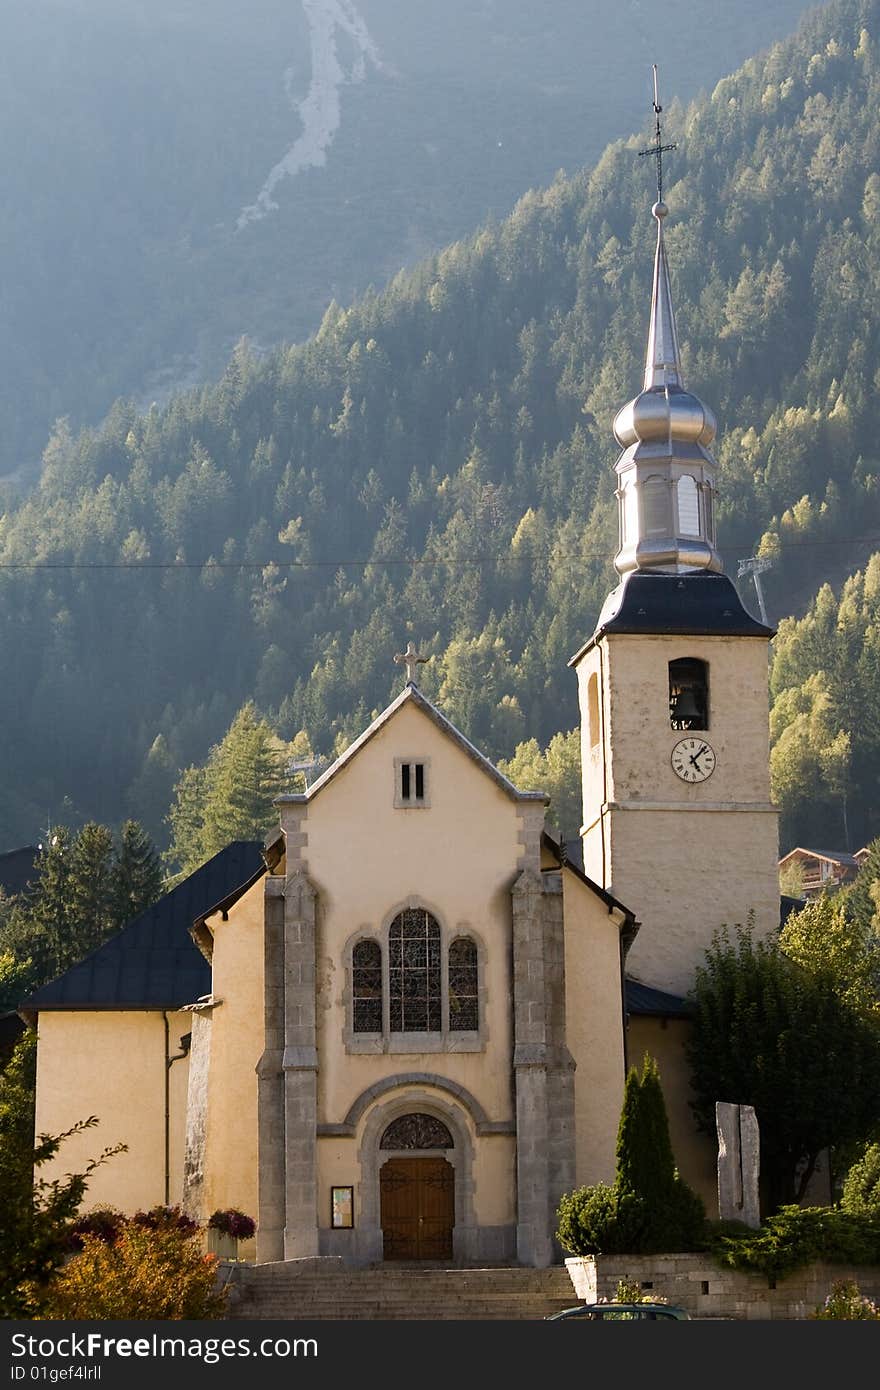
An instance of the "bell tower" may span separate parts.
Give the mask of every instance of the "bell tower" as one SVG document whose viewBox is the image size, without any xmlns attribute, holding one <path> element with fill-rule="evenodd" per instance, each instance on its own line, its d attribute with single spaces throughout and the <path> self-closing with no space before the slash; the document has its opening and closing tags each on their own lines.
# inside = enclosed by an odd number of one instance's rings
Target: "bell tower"
<svg viewBox="0 0 880 1390">
<path fill-rule="evenodd" d="M 746 611 L 715 550 L 716 462 L 710 449 L 717 428 L 712 412 L 684 386 L 664 238 L 667 211 L 662 191 L 662 146 L 655 73 L 656 146 L 659 198 L 652 208 L 657 238 L 643 390 L 617 413 L 613 432 L 622 449 L 618 462 L 619 548 L 614 562 L 621 581 L 607 598 L 592 636 L 570 661 L 578 677 L 582 740 L 584 870 L 635 913 L 642 926 L 628 957 L 628 973 L 644 983 L 683 996 L 717 927 L 744 923 L 751 911 L 759 935 L 779 927 L 777 812 L 770 799 L 769 766 L 768 646 L 774 632 Z"/>
</svg>

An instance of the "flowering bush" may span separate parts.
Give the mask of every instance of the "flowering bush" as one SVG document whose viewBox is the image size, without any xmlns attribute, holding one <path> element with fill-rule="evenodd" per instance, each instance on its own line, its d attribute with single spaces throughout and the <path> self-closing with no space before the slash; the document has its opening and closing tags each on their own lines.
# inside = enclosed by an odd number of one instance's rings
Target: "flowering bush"
<svg viewBox="0 0 880 1390">
<path fill-rule="evenodd" d="M 231 1208 L 216 1210 L 209 1218 L 208 1227 L 238 1239 L 248 1239 L 253 1237 L 256 1228 L 254 1220 L 240 1211 Z"/>
<path fill-rule="evenodd" d="M 194 1236 L 199 1228 L 198 1223 L 183 1212 L 179 1206 L 168 1206 L 158 1205 L 146 1211 L 138 1210 L 131 1219 L 133 1224 L 148 1230 L 161 1231 L 174 1230 L 185 1236 Z"/>
<path fill-rule="evenodd" d="M 852 1281 L 841 1280 L 836 1282 L 822 1305 L 814 1310 L 811 1318 L 821 1320 L 880 1320 L 880 1308 L 871 1300 L 861 1294 L 856 1283 Z"/>
<path fill-rule="evenodd" d="M 51 1281 L 39 1316 L 57 1320 L 208 1319 L 224 1316 L 225 1293 L 217 1288 L 217 1257 L 203 1254 L 196 1239 L 173 1225 L 149 1227 L 131 1220 L 124 1222 L 115 1241 L 108 1241 L 96 1234 L 83 1234 L 81 1252 L 73 1257 Z"/>
<path fill-rule="evenodd" d="M 97 1207 L 79 1216 L 70 1229 L 69 1234 L 69 1248 L 75 1254 L 83 1249 L 83 1238 L 87 1235 L 94 1236 L 110 1244 L 117 1239 L 126 1220 L 125 1216 L 115 1208 L 109 1207 Z"/>
<path fill-rule="evenodd" d="M 656 1294 L 651 1290 L 644 1290 L 639 1281 L 628 1281 L 621 1278 L 618 1283 L 613 1302 L 622 1303 L 638 1303 L 642 1302 L 655 1303 L 668 1303 L 668 1298 Z M 600 1302 L 607 1301 L 600 1298 Z"/>
</svg>

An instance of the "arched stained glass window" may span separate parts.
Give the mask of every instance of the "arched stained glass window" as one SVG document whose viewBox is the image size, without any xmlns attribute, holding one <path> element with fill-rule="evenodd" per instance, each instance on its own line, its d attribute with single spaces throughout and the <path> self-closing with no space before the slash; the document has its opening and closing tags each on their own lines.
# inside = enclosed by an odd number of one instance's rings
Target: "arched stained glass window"
<svg viewBox="0 0 880 1390">
<path fill-rule="evenodd" d="M 389 1125 L 384 1132 L 380 1141 L 380 1150 L 422 1149 L 450 1149 L 454 1147 L 454 1141 L 449 1130 L 441 1121 L 430 1115 L 423 1113 L 415 1113 L 399 1117 Z"/>
<path fill-rule="evenodd" d="M 382 966 L 381 949 L 378 942 L 363 939 L 355 944 L 352 955 L 353 993 L 353 1032 L 382 1032 Z"/>
<path fill-rule="evenodd" d="M 477 1031 L 478 1027 L 478 965 L 476 944 L 468 938 L 457 938 L 450 944 L 448 956 L 448 982 L 449 1030 Z"/>
<path fill-rule="evenodd" d="M 425 909 L 406 909 L 392 921 L 389 932 L 389 982 L 390 1028 L 392 1032 L 437 1031 L 441 1030 L 441 940 L 440 925 Z"/>
</svg>

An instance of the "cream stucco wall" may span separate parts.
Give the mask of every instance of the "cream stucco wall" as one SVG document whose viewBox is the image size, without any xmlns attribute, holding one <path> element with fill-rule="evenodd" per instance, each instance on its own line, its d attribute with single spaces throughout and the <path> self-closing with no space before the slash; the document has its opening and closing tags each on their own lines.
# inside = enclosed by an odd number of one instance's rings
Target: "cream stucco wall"
<svg viewBox="0 0 880 1390">
<path fill-rule="evenodd" d="M 130 1214 L 165 1202 L 165 1030 L 161 1011 L 44 1011 L 39 1016 L 35 1132 L 57 1134 L 94 1114 L 100 1124 L 66 1140 L 53 1163 L 40 1172 L 48 1178 L 79 1170 L 106 1147 L 125 1142 L 129 1149 L 105 1162 L 92 1175 L 82 1209 L 110 1205 Z M 170 1202 L 180 1202 L 188 1060 L 174 1061 L 169 1072 Z M 182 1011 L 168 1013 L 169 1055 L 181 1052 L 180 1038 L 190 1031 L 190 1016 Z"/>
<path fill-rule="evenodd" d="M 521 807 L 416 705 L 404 705 L 308 804 L 305 819 L 297 807 L 298 830 L 306 835 L 300 861 L 317 890 L 317 949 L 318 1125 L 340 1124 L 363 1091 L 386 1078 L 400 1078 L 402 1086 L 416 1084 L 410 1078 L 427 1074 L 448 1079 L 471 1094 L 490 1122 L 514 1121 L 511 1015 L 512 997 L 512 936 L 510 891 L 523 863 Z M 462 1034 L 388 1036 L 371 1044 L 355 1034 L 352 1045 L 373 1047 L 365 1053 L 350 1049 L 351 948 L 357 938 L 378 940 L 387 959 L 387 929 L 396 914 L 409 905 L 427 908 L 441 925 L 443 962 L 451 940 L 465 934 L 477 942 L 480 966 L 481 1045 Z M 474 1199 L 478 1222 L 492 1225 L 515 1220 L 512 1144 L 495 1134 L 474 1139 Z M 321 1222 L 328 1220 L 330 1184 L 358 1181 L 360 1140 L 372 1112 L 369 1108 L 359 1117 L 356 1137 L 346 1143 L 320 1142 L 318 1154 Z M 395 807 L 395 766 L 402 759 L 427 764 L 427 807 Z M 438 1094 L 468 1119 L 467 1105 L 442 1089 Z"/>
<path fill-rule="evenodd" d="M 263 934 L 264 881 L 261 877 L 229 910 L 225 921 L 219 912 L 206 920 L 213 937 L 212 990 L 216 1006 L 211 1010 L 204 1199 L 205 1217 L 218 1208 L 235 1207 L 256 1219 L 258 1208 L 257 1163 L 257 1066 L 264 1047 L 263 981 L 264 977 Z"/>
<path fill-rule="evenodd" d="M 586 871 L 632 910 L 643 924 L 628 961 L 629 972 L 649 985 L 684 994 L 716 928 L 743 922 L 752 909 L 760 935 L 777 929 L 779 917 L 777 813 L 770 800 L 767 676 L 767 645 L 764 639 L 611 635 L 587 652 L 578 667 L 581 706 L 586 727 L 590 675 L 599 674 L 602 723 L 601 753 L 584 750 L 584 854 Z M 682 734 L 669 726 L 668 662 L 683 657 L 696 657 L 708 662 L 710 715 L 707 736 L 718 758 L 713 775 L 704 783 L 686 786 L 672 771 L 669 754 Z"/>
<path fill-rule="evenodd" d="M 684 1043 L 690 1026 L 685 1020 L 664 1020 L 646 1017 L 632 1017 L 629 1024 L 627 1044 L 628 1064 L 640 1069 L 646 1052 L 657 1061 L 666 1106 L 672 1149 L 680 1174 L 703 1198 L 709 1219 L 718 1219 L 717 1187 L 717 1146 L 710 1137 L 697 1132 L 689 1101 L 693 1098 L 688 1067 L 684 1055 Z"/>
<path fill-rule="evenodd" d="M 414 1071 L 427 1071 L 452 1078 L 473 1093 L 493 1121 L 513 1118 L 511 1058 L 511 891 L 522 852 L 517 804 L 415 705 L 405 705 L 309 804 L 304 828 L 308 841 L 302 852 L 308 875 L 318 891 L 317 994 L 320 1123 L 339 1123 L 361 1092 L 381 1078 Z M 440 922 L 444 952 L 455 935 L 468 934 L 481 949 L 484 990 L 486 1051 L 470 1053 L 443 1050 L 350 1054 L 345 1049 L 351 946 L 355 938 L 372 937 L 387 946 L 387 929 L 394 916 L 410 903 L 426 907 Z M 395 757 L 428 762 L 428 808 L 394 808 Z"/>
<path fill-rule="evenodd" d="M 620 912 L 612 912 L 571 870 L 562 871 L 565 928 L 566 1031 L 568 1046 L 575 1063 L 576 1186 L 614 1180 L 616 1136 L 622 1103 L 625 1076 L 623 1012 L 619 989 L 613 987 L 620 978 Z"/>
</svg>

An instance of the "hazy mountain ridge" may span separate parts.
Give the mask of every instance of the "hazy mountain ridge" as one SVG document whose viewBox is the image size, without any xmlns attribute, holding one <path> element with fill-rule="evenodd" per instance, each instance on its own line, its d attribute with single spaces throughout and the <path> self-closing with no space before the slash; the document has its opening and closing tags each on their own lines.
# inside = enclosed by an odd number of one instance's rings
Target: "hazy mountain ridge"
<svg viewBox="0 0 880 1390">
<path fill-rule="evenodd" d="M 0 108 L 7 156 L 0 224 L 4 269 L 0 332 L 1 475 L 35 464 L 54 419 L 69 413 L 75 425 L 97 422 L 118 394 L 165 401 L 169 388 L 217 376 L 242 333 L 265 345 L 301 340 L 315 330 L 331 296 L 343 301 L 494 215 L 505 215 L 524 188 L 596 159 L 608 140 L 631 129 L 648 103 L 651 59 L 668 64 L 670 86 L 687 98 L 757 47 L 785 33 L 804 9 L 803 0 L 748 1 L 733 12 L 715 0 L 670 0 L 662 27 L 632 0 L 611 9 L 595 0 L 551 0 L 538 10 L 521 0 L 496 5 L 450 0 L 441 8 L 421 0 L 308 0 L 313 18 L 334 13 L 365 29 L 386 66 L 338 89 L 340 120 L 323 166 L 306 168 L 274 187 L 279 212 L 237 231 L 238 218 L 303 131 L 295 105 L 306 100 L 313 80 L 309 24 L 302 0 L 215 0 L 209 8 L 192 0 L 34 0 L 8 16 L 0 59 Z M 336 42 L 343 72 L 354 72 L 358 52 L 337 25 Z M 681 72 L 678 35 L 689 28 L 688 66 Z"/>
<path fill-rule="evenodd" d="M 653 257 L 652 171 L 639 156 L 646 134 L 609 147 L 594 171 L 525 195 L 508 219 L 450 247 L 345 309 L 331 305 L 314 340 L 260 357 L 238 348 L 220 382 L 145 414 L 119 402 L 101 429 L 78 437 L 59 429 L 49 443 L 39 492 L 6 514 L 0 526 L 0 562 L 7 566 L 43 561 L 61 570 L 0 570 L 0 641 L 16 655 L 0 703 L 15 738 L 4 751 L 2 827 L 13 844 L 67 792 L 77 813 L 112 821 L 128 810 L 159 833 L 177 769 L 202 758 L 250 694 L 288 738 L 304 727 L 320 753 L 355 734 L 400 685 L 392 656 L 410 636 L 434 657 L 422 681 L 464 731 L 493 756 L 509 755 L 518 740 L 572 727 L 578 715 L 567 659 L 588 634 L 611 582 L 615 538 L 612 415 L 640 384 Z M 767 582 L 776 620 L 809 554 L 819 581 L 827 548 L 880 529 L 875 368 L 880 342 L 880 241 L 879 0 L 844 0 L 689 107 L 668 102 L 667 132 L 680 146 L 667 163 L 668 239 L 688 382 L 720 416 L 721 506 L 719 529 L 728 572 L 765 537 L 779 553 Z M 853 835 L 873 833 L 880 740 L 868 731 L 848 789 Z M 857 594 L 863 633 L 879 590 L 873 581 Z M 823 738 L 836 749 L 835 709 L 821 704 Z M 805 680 L 797 659 L 788 661 L 793 690 Z"/>
</svg>

